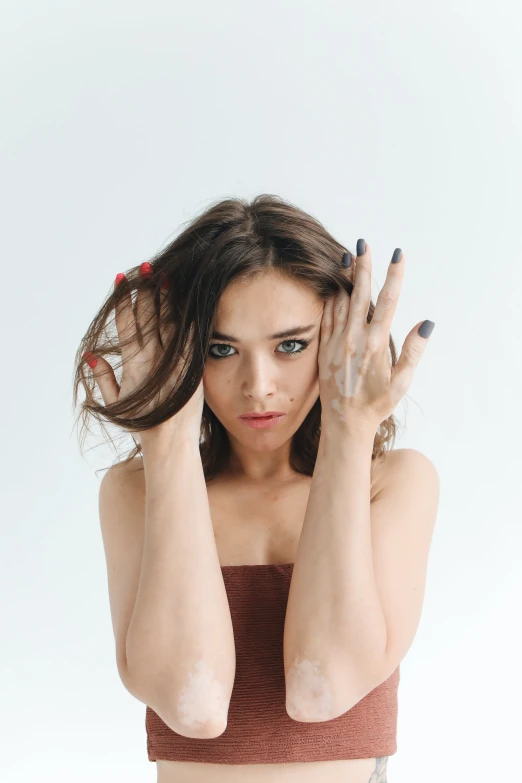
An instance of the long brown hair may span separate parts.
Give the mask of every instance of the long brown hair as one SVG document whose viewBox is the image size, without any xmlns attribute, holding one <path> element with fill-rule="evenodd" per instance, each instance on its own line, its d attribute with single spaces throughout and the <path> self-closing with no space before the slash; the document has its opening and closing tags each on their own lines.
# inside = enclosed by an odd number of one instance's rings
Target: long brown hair
<svg viewBox="0 0 522 783">
<path fill-rule="evenodd" d="M 323 301 L 343 288 L 349 295 L 354 288 L 340 262 L 347 249 L 337 242 L 317 219 L 276 195 L 260 194 L 251 201 L 234 197 L 220 200 L 191 221 L 181 234 L 164 249 L 150 259 L 153 275 L 145 281 L 139 274 L 139 264 L 126 271 L 126 283 L 111 291 L 83 337 L 75 358 L 73 405 L 77 408 L 79 385 L 83 386 L 86 394 L 75 423 L 81 417 L 83 434 L 88 428 L 88 416 L 94 416 L 102 426 L 104 419 L 128 432 L 144 430 L 160 424 L 178 412 L 195 392 L 202 378 L 215 314 L 221 294 L 233 279 L 247 279 L 260 272 L 272 269 L 309 286 Z M 114 321 L 116 303 L 131 290 L 132 296 L 145 286 L 153 288 L 157 319 L 160 314 L 160 287 L 163 280 L 168 282 L 167 315 L 172 331 L 160 362 L 144 383 L 125 399 L 106 406 L 95 400 L 96 383 L 82 355 L 89 350 L 95 356 L 121 358 L 121 348 Z M 223 470 L 231 453 L 227 430 L 204 402 L 201 425 L 200 451 L 205 478 L 207 482 Z M 296 472 L 311 476 L 315 465 L 321 429 L 321 405 L 319 397 L 292 438 L 289 463 Z M 180 361 L 182 354 L 189 357 L 178 383 L 169 397 L 146 415 L 132 417 L 155 397 Z M 374 440 L 372 461 L 393 448 L 398 423 L 392 415 L 379 426 Z M 134 440 L 135 447 L 121 463 L 126 463 L 141 453 L 141 445 Z M 396 348 L 390 335 L 389 346 L 392 367 L 397 363 Z M 376 305 L 370 302 L 367 323 L 372 319 Z M 116 375 L 122 364 L 111 363 Z"/>
</svg>

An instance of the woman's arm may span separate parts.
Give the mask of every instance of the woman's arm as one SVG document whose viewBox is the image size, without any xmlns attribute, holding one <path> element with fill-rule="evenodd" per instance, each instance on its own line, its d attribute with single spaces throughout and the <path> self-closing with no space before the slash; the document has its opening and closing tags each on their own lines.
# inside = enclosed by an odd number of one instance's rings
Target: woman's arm
<svg viewBox="0 0 522 783">
<path fill-rule="evenodd" d="M 199 447 L 195 440 L 179 430 L 169 430 L 163 433 L 141 432 L 146 489 L 145 526 L 141 572 L 136 602 L 128 630 L 126 648 L 129 678 L 149 692 L 167 697 L 171 719 L 169 724 L 174 731 L 190 737 L 216 737 L 225 730 L 235 674 L 235 653 L 233 627 L 215 541 Z"/>
</svg>

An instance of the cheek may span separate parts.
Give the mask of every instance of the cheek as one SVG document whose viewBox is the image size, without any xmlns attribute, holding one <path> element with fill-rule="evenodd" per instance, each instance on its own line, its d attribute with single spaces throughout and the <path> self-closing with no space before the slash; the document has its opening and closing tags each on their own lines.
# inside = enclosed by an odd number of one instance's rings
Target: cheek
<svg viewBox="0 0 522 783">
<path fill-rule="evenodd" d="M 204 369 L 203 376 L 203 388 L 205 399 L 210 400 L 215 400 L 217 403 L 225 401 L 226 397 L 232 392 L 232 384 L 230 378 L 226 377 L 219 369 L 211 365 L 207 364 Z"/>
<path fill-rule="evenodd" d="M 290 393 L 290 398 L 301 404 L 312 398 L 315 399 L 319 394 L 319 379 L 317 366 L 314 363 L 313 366 L 309 365 L 305 367 L 301 367 L 291 375 L 287 388 Z"/>
<path fill-rule="evenodd" d="M 313 384 L 318 381 L 319 375 L 319 371 L 317 357 L 317 353 L 306 358 L 306 361 L 296 362 L 299 366 L 297 366 L 295 371 L 292 375 L 303 385 L 308 388 Z"/>
</svg>

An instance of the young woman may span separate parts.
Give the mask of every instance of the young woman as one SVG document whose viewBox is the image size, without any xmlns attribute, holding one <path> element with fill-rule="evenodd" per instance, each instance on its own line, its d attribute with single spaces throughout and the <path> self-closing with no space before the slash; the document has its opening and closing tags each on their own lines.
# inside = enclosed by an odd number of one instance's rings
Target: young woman
<svg viewBox="0 0 522 783">
<path fill-rule="evenodd" d="M 417 450 L 386 448 L 395 438 L 394 410 L 408 390 L 434 324 L 422 321 L 409 332 L 398 360 L 389 332 L 404 274 L 405 256 L 396 248 L 375 307 L 371 301 L 371 248 L 360 238 L 356 258 L 335 241 L 318 221 L 277 196 L 261 195 L 249 203 L 228 198 L 205 211 L 159 256 L 116 278 L 117 284 L 84 337 L 77 356 L 76 394 L 81 382 L 87 391 L 81 414 L 103 418 L 133 433 L 137 446 L 128 458 L 109 469 L 100 486 L 100 514 L 119 675 L 128 691 L 146 705 L 147 758 L 156 762 L 159 783 L 289 782 L 312 783 L 385 783 L 388 756 L 395 754 L 399 666 L 414 638 L 422 608 L 429 551 L 438 506 L 439 478 L 431 461 Z M 121 378 L 106 358 L 121 356 Z M 115 313 L 115 335 L 108 338 L 111 313 Z M 96 384 L 105 404 L 95 401 Z"/>
</svg>

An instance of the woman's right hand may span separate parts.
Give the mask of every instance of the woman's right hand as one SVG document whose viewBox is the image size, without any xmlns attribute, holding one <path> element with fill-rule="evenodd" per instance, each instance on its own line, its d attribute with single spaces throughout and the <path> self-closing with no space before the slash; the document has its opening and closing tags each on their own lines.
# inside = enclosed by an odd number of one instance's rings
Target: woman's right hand
<svg viewBox="0 0 522 783">
<path fill-rule="evenodd" d="M 136 317 L 133 311 L 131 293 L 123 297 L 116 306 L 115 321 L 122 352 L 122 368 L 121 387 L 118 383 L 112 366 L 103 357 L 88 356 L 94 376 L 106 405 L 120 401 L 131 395 L 147 377 L 163 351 L 158 338 L 160 332 L 164 344 L 173 337 L 173 332 L 163 327 L 167 294 L 160 288 L 160 322 L 154 313 L 153 290 L 145 288 L 138 291 L 136 302 Z M 192 437 L 199 443 L 202 411 L 204 402 L 203 387 L 203 378 L 196 391 L 183 408 L 176 414 L 161 424 L 141 433 L 159 434 L 168 431 L 183 432 Z M 170 382 L 164 385 L 156 397 L 134 415 L 141 416 L 151 412 L 168 396 L 176 384 L 179 374 L 179 368 L 173 373 Z M 145 278 L 150 276 L 150 263 L 144 262 L 140 268 L 140 274 Z M 143 336 L 143 347 L 139 348 L 137 337 L 136 320 Z M 141 442 L 139 434 L 134 431 L 133 436 Z M 92 359 L 96 359 L 96 366 L 92 367 Z M 115 279 L 119 282 L 124 278 L 119 276 Z"/>
</svg>

